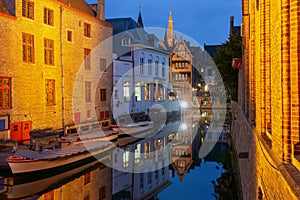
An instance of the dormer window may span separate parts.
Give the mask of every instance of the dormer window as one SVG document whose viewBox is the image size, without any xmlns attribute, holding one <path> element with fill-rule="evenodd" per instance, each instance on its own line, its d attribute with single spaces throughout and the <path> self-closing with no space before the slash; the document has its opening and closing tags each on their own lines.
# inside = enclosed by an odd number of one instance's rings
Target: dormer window
<svg viewBox="0 0 300 200">
<path fill-rule="evenodd" d="M 122 46 L 129 46 L 131 43 L 131 39 L 129 38 L 123 38 L 122 41 Z"/>
</svg>

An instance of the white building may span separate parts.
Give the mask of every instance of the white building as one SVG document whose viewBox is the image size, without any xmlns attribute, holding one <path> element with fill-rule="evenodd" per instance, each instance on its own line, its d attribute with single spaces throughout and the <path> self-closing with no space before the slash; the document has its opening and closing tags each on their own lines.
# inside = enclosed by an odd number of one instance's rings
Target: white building
<svg viewBox="0 0 300 200">
<path fill-rule="evenodd" d="M 139 121 L 141 117 L 149 114 L 149 109 L 156 104 L 162 104 L 169 99 L 170 86 L 169 81 L 169 55 L 170 53 L 159 46 L 159 41 L 154 34 L 149 34 L 142 28 L 131 18 L 118 18 L 116 19 L 108 19 L 107 22 L 114 24 L 114 36 L 113 40 L 114 46 L 113 50 L 116 55 L 116 58 L 113 62 L 113 100 L 112 102 L 114 119 L 131 114 L 133 121 Z"/>
</svg>

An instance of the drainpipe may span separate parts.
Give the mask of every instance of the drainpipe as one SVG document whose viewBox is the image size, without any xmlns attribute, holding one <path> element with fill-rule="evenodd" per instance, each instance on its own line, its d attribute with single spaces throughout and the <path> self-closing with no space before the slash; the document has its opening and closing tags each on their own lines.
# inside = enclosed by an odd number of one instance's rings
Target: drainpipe
<svg viewBox="0 0 300 200">
<path fill-rule="evenodd" d="M 135 105 L 135 71 L 134 73 L 135 69 L 135 50 L 133 46 L 132 48 L 132 66 L 133 68 L 132 73 L 133 93 L 132 93 L 134 97 L 133 96 L 132 107 L 132 112 Z M 131 114 L 131 110 L 130 113 L 128 114 Z"/>
<path fill-rule="evenodd" d="M 60 48 L 61 56 L 60 54 L 61 68 L 61 82 L 62 100 L 62 124 L 64 135 L 66 135 L 65 122 L 65 102 L 64 85 L 64 63 L 63 46 L 63 27 L 62 20 L 63 8 L 64 7 L 60 6 Z"/>
</svg>

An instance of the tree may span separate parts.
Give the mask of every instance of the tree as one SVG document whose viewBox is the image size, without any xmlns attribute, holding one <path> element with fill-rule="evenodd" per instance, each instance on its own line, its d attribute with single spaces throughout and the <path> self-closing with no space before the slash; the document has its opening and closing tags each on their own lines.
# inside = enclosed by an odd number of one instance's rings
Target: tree
<svg viewBox="0 0 300 200">
<path fill-rule="evenodd" d="M 224 84 L 226 92 L 230 99 L 237 101 L 238 95 L 238 70 L 234 70 L 232 67 L 232 62 L 233 58 L 241 58 L 242 56 L 242 37 L 238 34 L 234 34 L 229 37 L 229 39 L 224 43 L 223 43 L 221 47 L 218 47 L 217 51 L 213 59 L 219 71 L 222 78 L 221 80 L 220 77 L 216 76 L 215 79 L 215 83 L 218 88 L 218 85 L 222 84 L 222 79 Z"/>
</svg>

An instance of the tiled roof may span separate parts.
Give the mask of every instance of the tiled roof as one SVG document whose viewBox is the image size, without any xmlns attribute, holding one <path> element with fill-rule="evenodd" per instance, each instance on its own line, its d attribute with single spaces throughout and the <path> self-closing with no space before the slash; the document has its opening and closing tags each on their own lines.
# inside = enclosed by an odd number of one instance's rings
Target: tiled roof
<svg viewBox="0 0 300 200">
<path fill-rule="evenodd" d="M 15 0 L 0 0 L 0 12 L 1 12 L 12 15 L 13 16 L 15 16 Z"/>
</svg>

